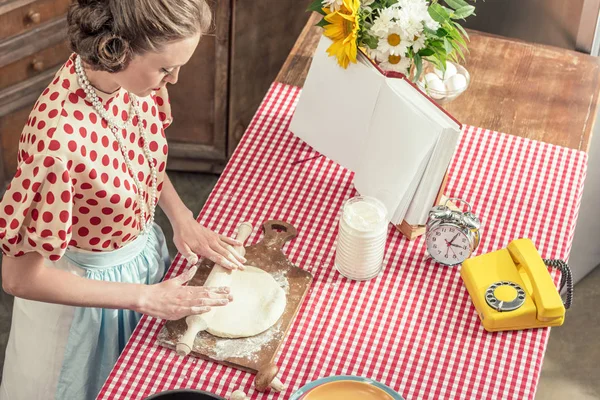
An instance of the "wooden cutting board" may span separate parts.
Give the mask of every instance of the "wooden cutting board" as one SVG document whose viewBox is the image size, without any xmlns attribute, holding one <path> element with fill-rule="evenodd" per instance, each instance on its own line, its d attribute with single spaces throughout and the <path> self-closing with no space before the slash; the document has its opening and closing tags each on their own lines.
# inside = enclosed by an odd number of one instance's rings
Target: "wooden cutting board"
<svg viewBox="0 0 600 400">
<path fill-rule="evenodd" d="M 283 244 L 297 236 L 297 230 L 291 225 L 282 221 L 273 220 L 263 223 L 264 237 L 259 243 L 246 247 L 246 264 L 262 269 L 272 275 L 286 293 L 287 303 L 283 315 L 275 325 L 265 332 L 250 338 L 228 339 L 218 338 L 204 331 L 199 333 L 195 339 L 194 346 L 190 355 L 216 362 L 252 373 L 256 373 L 272 363 L 311 284 L 313 278 L 311 274 L 291 264 L 282 251 Z M 179 339 L 188 328 L 184 318 L 176 321 L 168 321 L 159 333 L 158 338 L 158 343 L 163 346 L 174 350 Z M 202 285 L 206 280 L 214 264 L 211 260 L 204 259 L 200 265 L 196 274 L 188 285 Z"/>
</svg>

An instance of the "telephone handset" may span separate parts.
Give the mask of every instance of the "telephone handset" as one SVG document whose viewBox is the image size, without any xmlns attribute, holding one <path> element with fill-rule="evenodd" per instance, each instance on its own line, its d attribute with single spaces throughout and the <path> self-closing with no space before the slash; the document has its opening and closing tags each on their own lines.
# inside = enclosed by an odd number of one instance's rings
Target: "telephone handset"
<svg viewBox="0 0 600 400">
<path fill-rule="evenodd" d="M 485 329 L 491 331 L 515 330 L 562 325 L 564 321 L 565 309 L 570 306 L 572 295 L 572 281 L 570 271 L 566 264 L 558 260 L 543 260 L 530 239 L 518 239 L 511 242 L 507 248 L 464 260 L 461 270 L 461 275 Z M 547 269 L 547 264 L 560 269 L 562 273 L 561 288 L 567 283 L 567 300 L 564 304 L 560 295 Z"/>
</svg>

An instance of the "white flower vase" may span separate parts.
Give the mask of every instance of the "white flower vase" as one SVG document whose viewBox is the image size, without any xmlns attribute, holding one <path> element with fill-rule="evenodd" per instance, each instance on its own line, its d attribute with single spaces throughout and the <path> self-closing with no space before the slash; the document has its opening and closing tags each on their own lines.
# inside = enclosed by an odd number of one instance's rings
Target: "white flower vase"
<svg viewBox="0 0 600 400">
<path fill-rule="evenodd" d="M 433 63 L 427 61 L 423 61 L 423 70 L 416 84 L 419 88 L 440 105 L 447 104 L 455 99 L 459 96 L 469 87 L 470 81 L 470 75 L 466 69 L 461 65 L 448 61 L 446 64 L 446 70 L 444 73 L 435 67 Z M 413 75 L 415 72 L 415 68 L 412 68 Z"/>
</svg>

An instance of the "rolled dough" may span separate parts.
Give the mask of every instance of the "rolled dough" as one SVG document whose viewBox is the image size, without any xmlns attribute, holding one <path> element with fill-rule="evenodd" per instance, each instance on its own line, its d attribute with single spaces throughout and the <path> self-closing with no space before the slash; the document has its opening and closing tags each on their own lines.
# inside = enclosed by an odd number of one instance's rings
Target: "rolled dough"
<svg viewBox="0 0 600 400">
<path fill-rule="evenodd" d="M 215 336 L 227 338 L 237 338 L 253 336 L 263 332 L 275 324 L 284 312 L 286 304 L 286 297 L 284 291 L 270 274 L 258 268 L 247 266 L 244 271 L 236 271 L 230 274 L 228 285 L 234 300 L 224 307 L 213 307 L 214 312 L 208 322 L 207 332 Z"/>
</svg>

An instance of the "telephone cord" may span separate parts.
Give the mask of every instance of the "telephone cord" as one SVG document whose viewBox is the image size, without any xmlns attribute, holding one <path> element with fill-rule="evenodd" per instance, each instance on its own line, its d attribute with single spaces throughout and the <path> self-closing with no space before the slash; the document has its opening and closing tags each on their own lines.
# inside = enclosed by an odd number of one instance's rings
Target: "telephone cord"
<svg viewBox="0 0 600 400">
<path fill-rule="evenodd" d="M 544 263 L 549 266 L 556 268 L 561 271 L 561 279 L 559 292 L 561 293 L 566 284 L 566 298 L 563 302 L 566 310 L 571 307 L 573 295 L 573 283 L 571 270 L 567 264 L 567 263 L 562 260 L 554 259 L 543 259 Z"/>
</svg>

